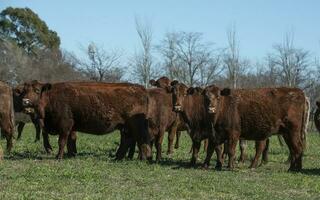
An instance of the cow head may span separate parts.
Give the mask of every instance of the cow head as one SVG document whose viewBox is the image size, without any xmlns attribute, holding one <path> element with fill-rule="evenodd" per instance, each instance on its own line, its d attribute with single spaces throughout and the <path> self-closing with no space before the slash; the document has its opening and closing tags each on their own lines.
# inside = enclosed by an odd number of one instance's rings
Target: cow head
<svg viewBox="0 0 320 200">
<path fill-rule="evenodd" d="M 169 93 L 171 89 L 170 83 L 171 85 L 171 80 L 167 77 L 164 76 L 162 77 L 157 80 L 152 79 L 149 81 L 150 85 L 154 86 L 154 87 L 166 89 Z"/>
<path fill-rule="evenodd" d="M 33 81 L 24 83 L 23 89 L 22 92 L 22 106 L 26 109 L 24 110 L 28 113 L 32 112 L 32 109 L 29 108 L 34 108 L 38 106 L 39 104 L 42 93 L 46 91 L 51 89 L 51 84 L 49 83 L 41 83 L 36 80 Z"/>
<path fill-rule="evenodd" d="M 183 101 L 186 96 L 187 96 L 188 92 L 188 87 L 182 83 L 180 83 L 177 81 L 172 81 L 171 84 L 171 88 L 173 104 L 173 108 L 175 112 L 181 112 L 183 109 Z"/>
<path fill-rule="evenodd" d="M 222 91 L 219 87 L 213 85 L 206 87 L 202 94 L 205 96 L 205 102 L 207 110 L 209 114 L 216 114 L 218 110 L 219 102 L 221 101 L 221 97 L 224 96 L 228 96 L 231 94 L 231 90 L 228 88 L 224 88 Z"/>
<path fill-rule="evenodd" d="M 17 112 L 21 112 L 23 111 L 22 100 L 23 96 L 24 92 L 23 94 L 23 89 L 24 85 L 22 84 L 21 84 L 17 86 L 12 89 L 13 98 L 14 106 L 14 111 Z"/>
</svg>

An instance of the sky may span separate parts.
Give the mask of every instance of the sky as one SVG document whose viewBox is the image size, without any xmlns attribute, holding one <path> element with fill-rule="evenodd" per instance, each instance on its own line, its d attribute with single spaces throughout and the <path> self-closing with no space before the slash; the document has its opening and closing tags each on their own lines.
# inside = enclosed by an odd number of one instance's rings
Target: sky
<svg viewBox="0 0 320 200">
<path fill-rule="evenodd" d="M 218 48 L 226 47 L 227 41 L 226 30 L 234 25 L 237 32 L 237 38 L 240 43 L 240 53 L 242 57 L 253 60 L 263 59 L 268 53 L 272 52 L 272 46 L 283 41 L 284 35 L 289 32 L 294 33 L 294 42 L 296 47 L 310 51 L 312 56 L 320 56 L 320 28 L 319 24 L 320 14 L 320 1 L 314 0 L 303 1 L 299 0 L 233 0 L 216 1 L 212 0 L 137 0 L 131 1 L 119 0 L 115 1 L 105 0 L 56 0 L 52 1 L 36 0 L 0 0 L 0 11 L 8 6 L 17 7 L 28 7 L 38 14 L 47 24 L 50 29 L 56 31 L 60 37 L 62 48 L 81 56 L 81 47 L 88 45 L 92 41 L 108 49 L 119 49 L 130 56 L 139 46 L 139 42 L 135 27 L 135 16 L 152 24 L 154 45 L 159 44 L 166 32 L 175 31 L 198 32 L 203 33 L 204 41 L 212 42 Z"/>
</svg>

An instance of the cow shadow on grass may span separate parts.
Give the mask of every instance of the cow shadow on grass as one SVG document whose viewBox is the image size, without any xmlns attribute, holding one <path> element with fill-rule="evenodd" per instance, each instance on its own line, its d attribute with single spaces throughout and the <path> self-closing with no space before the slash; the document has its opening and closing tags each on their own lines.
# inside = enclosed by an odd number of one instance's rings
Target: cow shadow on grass
<svg viewBox="0 0 320 200">
<path fill-rule="evenodd" d="M 306 175 L 315 175 L 320 176 L 320 168 L 312 168 L 310 169 L 302 169 L 299 173 Z"/>
<path fill-rule="evenodd" d="M 4 156 L 4 159 L 9 160 L 51 160 L 55 159 L 55 156 L 47 154 L 43 154 L 27 151 L 23 151 L 25 152 L 13 152 Z"/>
<path fill-rule="evenodd" d="M 202 162 L 198 162 L 194 165 L 192 165 L 190 164 L 190 160 L 176 160 L 169 158 L 165 159 L 161 159 L 163 160 L 157 162 L 155 161 L 151 162 L 162 166 L 171 167 L 171 169 L 202 169 L 203 164 Z"/>
</svg>

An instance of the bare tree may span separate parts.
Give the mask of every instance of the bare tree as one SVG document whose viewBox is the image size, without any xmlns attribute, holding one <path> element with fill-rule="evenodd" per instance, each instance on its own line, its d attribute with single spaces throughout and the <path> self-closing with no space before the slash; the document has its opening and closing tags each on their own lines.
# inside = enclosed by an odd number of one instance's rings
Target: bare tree
<svg viewBox="0 0 320 200">
<path fill-rule="evenodd" d="M 284 41 L 280 44 L 276 44 L 273 48 L 275 52 L 269 55 L 268 58 L 269 65 L 272 65 L 279 69 L 279 76 L 281 80 L 283 85 L 291 87 L 309 87 L 305 85 L 302 85 L 306 83 L 307 77 L 308 68 L 310 64 L 309 61 L 309 52 L 304 50 L 300 48 L 296 48 L 294 45 L 294 39 L 293 34 L 287 34 L 285 36 Z"/>
<path fill-rule="evenodd" d="M 51 50 L 46 50 L 38 51 L 37 55 L 35 56 L 28 55 L 25 51 L 9 40 L 4 38 L 0 38 L 0 67 L 0 79 L 7 82 L 12 85 L 15 85 L 27 81 L 35 79 L 43 81 L 62 81 L 69 80 L 82 79 L 83 78 L 80 73 L 76 70 L 74 65 L 70 64 L 65 57 L 65 52 L 58 50 L 55 51 Z"/>
<path fill-rule="evenodd" d="M 239 84 L 239 79 L 240 75 L 245 73 L 246 67 L 248 65 L 248 61 L 240 58 L 239 47 L 239 41 L 237 41 L 236 30 L 235 26 L 232 26 L 227 32 L 228 41 L 228 45 L 225 52 L 223 61 L 224 65 L 227 70 L 227 77 L 229 84 L 231 88 L 238 88 Z"/>
<path fill-rule="evenodd" d="M 140 40 L 142 48 L 134 54 L 133 58 L 130 61 L 130 65 L 132 66 L 133 70 L 133 71 L 132 75 L 140 81 L 138 82 L 142 84 L 146 87 L 149 87 L 149 80 L 155 77 L 157 73 L 157 70 L 155 70 L 154 62 L 153 61 L 154 59 L 152 55 L 152 41 L 153 33 L 151 24 L 146 22 L 142 23 L 136 16 L 135 21 L 136 30 Z"/>
<path fill-rule="evenodd" d="M 119 82 L 123 76 L 123 72 L 120 66 L 120 62 L 121 54 L 118 50 L 107 51 L 101 46 L 96 45 L 94 42 L 91 42 L 85 51 L 87 58 L 86 60 L 80 61 L 80 65 L 79 69 L 85 74 L 85 76 L 92 80 L 99 82 Z"/>
<path fill-rule="evenodd" d="M 215 54 L 211 44 L 203 41 L 201 33 L 189 32 L 180 32 L 176 33 L 167 33 L 164 40 L 162 42 L 158 47 L 162 56 L 164 57 L 164 65 L 166 72 L 169 77 L 173 79 L 177 79 L 185 83 L 190 86 L 199 85 L 203 86 L 208 84 L 212 82 L 221 71 L 220 64 L 220 59 L 219 55 Z"/>
</svg>

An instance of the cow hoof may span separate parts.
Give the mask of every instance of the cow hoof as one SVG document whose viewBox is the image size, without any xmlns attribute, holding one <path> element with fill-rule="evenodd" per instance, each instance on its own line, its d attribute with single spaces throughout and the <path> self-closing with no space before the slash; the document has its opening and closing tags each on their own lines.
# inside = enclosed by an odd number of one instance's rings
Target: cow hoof
<svg viewBox="0 0 320 200">
<path fill-rule="evenodd" d="M 48 155 L 52 154 L 52 149 L 45 149 L 45 150 Z"/>
<path fill-rule="evenodd" d="M 202 169 L 204 170 L 208 170 L 209 169 L 209 165 L 207 164 L 203 164 Z"/>
<path fill-rule="evenodd" d="M 76 155 L 76 153 L 72 153 L 74 152 L 70 153 L 67 153 L 67 156 L 71 158 L 71 157 L 75 157 Z"/>
<path fill-rule="evenodd" d="M 215 167 L 215 170 L 220 171 L 222 170 L 222 165 L 218 165 L 218 163 Z"/>
<path fill-rule="evenodd" d="M 297 168 L 291 168 L 291 166 L 288 170 L 288 172 L 297 173 L 301 171 L 301 169 Z"/>
</svg>

